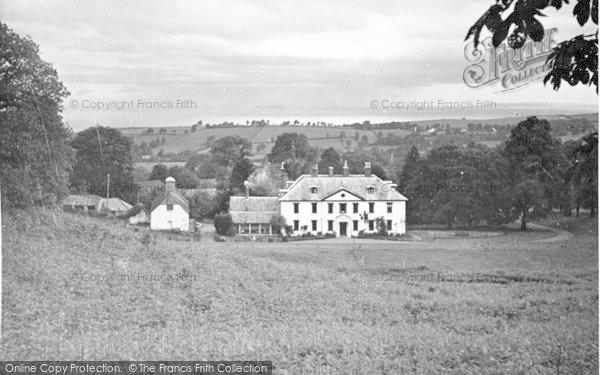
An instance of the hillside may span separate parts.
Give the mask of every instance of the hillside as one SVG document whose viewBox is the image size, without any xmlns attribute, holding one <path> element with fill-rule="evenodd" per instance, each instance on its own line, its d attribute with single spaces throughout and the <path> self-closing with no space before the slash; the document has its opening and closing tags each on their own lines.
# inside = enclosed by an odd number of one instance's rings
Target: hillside
<svg viewBox="0 0 600 375">
<path fill-rule="evenodd" d="M 73 215 L 39 210 L 4 212 L 4 313 L 0 359 L 96 360 L 105 359 L 244 359 L 273 360 L 278 374 L 298 374 L 302 371 L 374 372 L 384 366 L 388 373 L 452 372 L 489 374 L 506 373 L 555 373 L 558 357 L 563 371 L 590 373 L 598 366 L 597 279 L 597 233 L 580 234 L 567 243 L 533 243 L 540 233 L 516 233 L 484 240 L 440 240 L 428 243 L 395 243 L 364 240 L 359 247 L 350 242 L 262 243 L 227 243 L 171 241 L 166 234 L 154 234 L 147 248 L 141 241 L 146 232 L 125 227 L 123 223 Z M 489 275 L 474 282 L 402 278 L 412 275 Z M 162 275 L 175 276 L 173 281 L 151 280 Z"/>
<path fill-rule="evenodd" d="M 305 134 L 312 146 L 323 148 L 332 147 L 341 152 L 348 150 L 346 142 L 351 141 L 350 149 L 356 148 L 358 141 L 367 136 L 369 146 L 376 142 L 379 131 L 385 136 L 391 133 L 402 138 L 413 131 L 396 128 L 375 128 L 368 130 L 358 130 L 349 126 L 237 126 L 235 127 L 223 127 L 201 128 L 191 133 L 189 127 L 165 127 L 166 133 L 159 135 L 156 127 L 154 134 L 144 134 L 145 128 L 124 128 L 120 130 L 138 145 L 144 142 L 148 143 L 154 140 L 164 138 L 166 142 L 152 151 L 155 155 L 161 148 L 165 154 L 176 154 L 187 150 L 199 152 L 207 151 L 210 138 L 215 139 L 232 135 L 238 135 L 252 141 L 254 157 L 262 157 L 269 153 L 278 135 L 293 132 Z M 526 117 L 510 117 L 493 119 L 439 119 L 433 120 L 411 121 L 421 131 L 437 124 L 447 124 L 456 129 L 464 128 L 470 123 L 480 123 L 484 125 L 515 125 Z M 586 115 L 568 116 L 557 115 L 544 117 L 550 121 L 555 131 L 567 129 L 573 123 L 587 122 L 598 125 L 598 114 L 584 114 Z M 577 139 L 583 134 L 572 134 L 568 132 L 559 137 L 564 140 Z M 475 140 L 491 147 L 499 144 L 502 140 Z M 438 134 L 437 138 L 444 138 L 445 134 Z M 340 136 L 343 132 L 344 137 L 342 142 Z"/>
</svg>

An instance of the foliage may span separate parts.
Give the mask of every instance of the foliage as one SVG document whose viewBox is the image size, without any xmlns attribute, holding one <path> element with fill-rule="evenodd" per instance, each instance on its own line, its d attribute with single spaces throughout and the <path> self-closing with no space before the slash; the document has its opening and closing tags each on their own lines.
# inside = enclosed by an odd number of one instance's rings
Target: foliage
<svg viewBox="0 0 600 375">
<path fill-rule="evenodd" d="M 232 218 L 230 214 L 226 213 L 220 213 L 215 215 L 214 220 L 214 224 L 216 233 L 220 235 L 225 236 L 234 235 L 233 230 L 234 231 Z"/>
<path fill-rule="evenodd" d="M 491 6 L 476 22 L 469 30 L 465 39 L 468 40 L 472 35 L 476 49 L 479 42 L 481 32 L 484 26 L 493 34 L 492 40 L 494 47 L 498 47 L 504 40 L 508 39 L 508 45 L 513 49 L 518 49 L 522 47 L 528 37 L 537 42 L 541 41 L 544 37 L 544 27 L 538 18 L 545 16 L 539 11 L 550 6 L 559 9 L 565 4 L 569 4 L 569 0 L 502 0 Z M 559 43 L 547 59 L 553 69 L 545 76 L 544 83 L 551 79 L 554 90 L 560 89 L 561 79 L 572 85 L 583 84 L 595 85 L 598 93 L 598 37 L 597 32 L 592 35 L 578 35 L 570 40 Z M 582 28 L 590 18 L 594 24 L 598 25 L 598 0 L 578 0 L 572 12 Z M 510 13 L 503 19 L 502 14 Z"/>
<path fill-rule="evenodd" d="M 331 147 L 324 150 L 320 157 L 319 164 L 319 174 L 328 174 L 329 168 L 331 165 L 335 174 L 341 174 L 342 170 L 342 163 L 339 155 L 334 148 Z"/>
<path fill-rule="evenodd" d="M 35 204 L 53 204 L 68 193 L 68 177 L 73 161 L 73 151 L 66 143 L 72 131 L 63 124 L 61 116 L 62 102 L 69 94 L 52 66 L 40 58 L 38 46 L 28 37 L 24 38 L 15 33 L 0 21 L 0 111 L 0 179 L 2 183 L 2 204 L 8 206 L 25 207 Z"/>
<path fill-rule="evenodd" d="M 212 218 L 217 210 L 217 203 L 215 197 L 207 193 L 202 191 L 198 191 L 188 198 L 190 210 L 190 217 L 197 220 L 203 220 L 208 218 Z"/>
<path fill-rule="evenodd" d="M 288 226 L 285 217 L 281 215 L 273 215 L 270 220 L 270 223 L 273 227 L 273 233 L 281 234 L 283 228 L 288 236 L 292 234 L 293 233 L 293 229 L 289 224 Z"/>
<path fill-rule="evenodd" d="M 376 229 L 378 234 L 379 235 L 383 236 L 387 236 L 388 234 L 387 225 L 386 221 L 384 217 L 377 217 L 375 220 Z"/>
<path fill-rule="evenodd" d="M 225 137 L 218 139 L 211 145 L 210 152 L 213 161 L 222 166 L 232 166 L 239 160 L 249 155 L 252 149 L 252 144 L 246 139 L 239 136 L 225 136 Z"/>
<path fill-rule="evenodd" d="M 248 180 L 254 169 L 253 163 L 248 159 L 244 157 L 236 161 L 233 167 L 230 178 L 230 182 L 229 186 L 231 190 L 238 191 L 245 191 L 244 182 Z"/>
<path fill-rule="evenodd" d="M 261 167 L 255 169 L 248 179 L 248 180 L 252 196 L 277 196 L 279 191 L 279 182 L 281 179 L 281 171 L 275 166 L 270 164 L 266 164 Z"/>
<path fill-rule="evenodd" d="M 71 145 L 76 151 L 76 160 L 71 178 L 72 186 L 79 188 L 85 185 L 91 185 L 102 196 L 106 196 L 107 182 L 107 175 L 110 174 L 110 190 L 111 196 L 117 196 L 127 200 L 132 200 L 136 190 L 133 184 L 133 163 L 131 153 L 131 141 L 118 130 L 110 127 L 96 126 L 85 129 L 77 134 Z"/>
<path fill-rule="evenodd" d="M 158 180 L 164 182 L 169 175 L 168 174 L 168 168 L 166 165 L 162 164 L 157 164 L 153 166 L 151 173 L 149 177 L 149 180 Z"/>
<path fill-rule="evenodd" d="M 198 186 L 199 180 L 196 174 L 184 167 L 177 166 L 173 166 L 168 168 L 167 175 L 174 178 L 176 182 L 177 187 L 184 189 L 194 189 Z"/>
<path fill-rule="evenodd" d="M 276 137 L 275 144 L 267 156 L 269 162 L 276 165 L 281 165 L 290 179 L 295 179 L 303 173 L 307 173 L 315 163 L 316 159 L 314 150 L 310 147 L 306 135 L 295 133 L 284 133 Z"/>
</svg>

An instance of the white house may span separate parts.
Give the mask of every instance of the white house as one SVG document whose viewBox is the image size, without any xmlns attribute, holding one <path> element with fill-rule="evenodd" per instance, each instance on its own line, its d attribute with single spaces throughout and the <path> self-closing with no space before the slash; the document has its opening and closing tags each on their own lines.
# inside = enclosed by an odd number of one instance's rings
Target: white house
<svg viewBox="0 0 600 375">
<path fill-rule="evenodd" d="M 150 226 L 152 230 L 174 230 L 189 231 L 189 205 L 187 199 L 177 191 L 175 184 L 175 179 L 172 177 L 168 177 L 165 182 L 165 191 L 156 198 L 152 204 L 150 218 Z"/>
<path fill-rule="evenodd" d="M 293 228 L 293 235 L 300 235 L 304 233 L 318 234 L 333 233 L 339 237 L 347 237 L 358 236 L 360 232 L 367 233 L 377 233 L 377 219 L 382 218 L 389 234 L 403 234 L 406 230 L 406 198 L 397 191 L 397 185 L 390 181 L 386 181 L 371 173 L 370 163 L 366 162 L 363 174 L 350 175 L 348 165 L 344 162 L 343 175 L 334 175 L 332 166 L 327 174 L 318 174 L 318 166 L 314 166 L 311 174 L 303 175 L 294 181 L 288 181 L 284 189 L 280 190 L 278 211 Z M 270 203 L 255 201 L 250 197 L 233 197 L 230 204 L 234 209 L 232 218 L 240 234 L 246 234 L 246 230 L 253 231 L 254 217 L 264 223 L 267 218 L 257 214 L 269 207 L 269 215 L 277 214 Z M 261 197 L 261 199 L 273 199 L 276 197 Z M 259 230 L 257 225 L 255 230 Z"/>
</svg>

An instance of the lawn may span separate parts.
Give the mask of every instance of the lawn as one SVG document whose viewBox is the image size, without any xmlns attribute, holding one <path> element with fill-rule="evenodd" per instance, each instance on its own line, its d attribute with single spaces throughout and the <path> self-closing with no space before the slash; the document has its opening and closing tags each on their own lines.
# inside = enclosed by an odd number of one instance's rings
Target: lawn
<svg viewBox="0 0 600 375">
<path fill-rule="evenodd" d="M 111 222 L 56 212 L 34 210 L 3 213 L 4 260 L 1 360 L 119 360 L 248 359 L 273 361 L 277 374 L 493 374 L 598 373 L 598 248 L 596 219 L 577 218 L 575 236 L 566 242 L 540 243 L 530 242 L 547 236 L 546 232 L 516 233 L 482 239 L 450 239 L 415 243 L 365 240 L 361 242 L 307 241 L 288 243 L 226 243 L 173 241 L 158 233 L 146 247 L 141 240 L 147 232 L 130 229 L 120 222 Z M 150 280 L 170 275 L 172 280 Z"/>
</svg>

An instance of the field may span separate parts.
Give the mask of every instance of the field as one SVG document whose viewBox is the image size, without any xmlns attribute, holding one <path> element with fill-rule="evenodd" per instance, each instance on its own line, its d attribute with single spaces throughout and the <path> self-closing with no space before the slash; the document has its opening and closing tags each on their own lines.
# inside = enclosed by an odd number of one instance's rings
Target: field
<svg viewBox="0 0 600 375">
<path fill-rule="evenodd" d="M 3 214 L 4 261 L 1 360 L 72 360 L 127 359 L 136 360 L 231 359 L 272 360 L 278 374 L 570 374 L 598 373 L 598 259 L 597 220 L 573 217 L 564 227 L 575 234 L 569 241 L 534 242 L 554 235 L 545 231 L 519 232 L 483 239 L 453 239 L 419 242 L 330 240 L 287 243 L 216 243 L 206 236 L 199 242 L 170 241 L 165 234 L 152 234 L 150 243 L 143 244 L 146 234 L 116 222 L 36 209 Z M 152 281 L 151 276 L 176 275 L 175 280 Z M 563 220 L 555 217 L 547 223 Z"/>
</svg>

